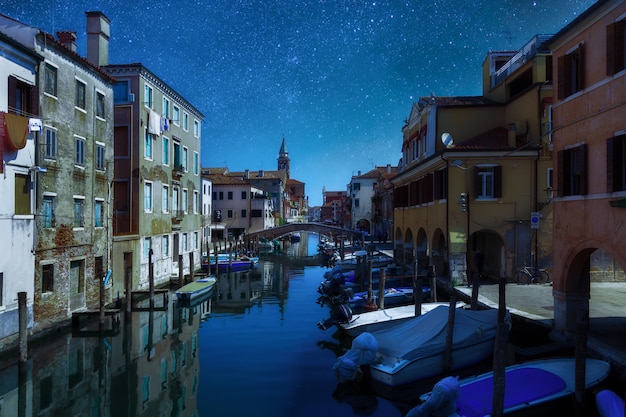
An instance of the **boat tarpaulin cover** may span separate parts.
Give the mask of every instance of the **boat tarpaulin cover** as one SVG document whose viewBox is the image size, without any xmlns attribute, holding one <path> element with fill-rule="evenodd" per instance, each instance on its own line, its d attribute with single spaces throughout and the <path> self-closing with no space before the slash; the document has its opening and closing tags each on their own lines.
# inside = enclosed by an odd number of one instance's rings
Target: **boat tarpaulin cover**
<svg viewBox="0 0 626 417">
<path fill-rule="evenodd" d="M 445 349 L 449 311 L 449 306 L 441 305 L 427 313 L 387 328 L 372 332 L 378 343 L 378 350 L 380 354 L 408 360 L 413 360 L 439 354 Z M 455 312 L 455 317 L 453 331 L 453 347 L 457 348 L 474 345 L 483 341 L 495 338 L 498 318 L 498 311 L 494 309 L 482 310 L 468 310 L 457 308 Z"/>
</svg>

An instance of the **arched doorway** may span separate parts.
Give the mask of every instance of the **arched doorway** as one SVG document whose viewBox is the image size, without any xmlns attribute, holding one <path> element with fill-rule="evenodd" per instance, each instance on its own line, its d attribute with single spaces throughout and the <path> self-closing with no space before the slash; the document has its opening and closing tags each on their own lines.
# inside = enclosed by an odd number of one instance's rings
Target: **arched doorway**
<svg viewBox="0 0 626 417">
<path fill-rule="evenodd" d="M 481 253 L 484 260 L 484 264 L 482 274 L 483 278 L 499 281 L 499 278 L 507 276 L 505 268 L 506 264 L 505 257 L 506 252 L 504 242 L 499 234 L 490 230 L 481 230 L 472 234 L 470 240 L 471 256 L 467 258 L 470 260 L 470 268 L 473 274 L 478 272 L 476 264 L 476 254 Z"/>
<path fill-rule="evenodd" d="M 444 233 L 441 229 L 437 229 L 434 234 L 431 247 L 430 258 L 431 264 L 433 265 L 435 274 L 440 275 L 448 275 L 449 267 L 447 261 L 447 253 L 445 237 Z"/>
</svg>

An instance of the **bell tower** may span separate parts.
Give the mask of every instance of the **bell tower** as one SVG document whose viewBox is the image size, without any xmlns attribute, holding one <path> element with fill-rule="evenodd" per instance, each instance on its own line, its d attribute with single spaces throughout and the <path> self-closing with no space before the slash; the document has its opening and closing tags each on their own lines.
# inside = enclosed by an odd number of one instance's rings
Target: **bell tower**
<svg viewBox="0 0 626 417">
<path fill-rule="evenodd" d="M 285 141 L 284 135 L 283 134 L 282 143 L 279 151 L 278 160 L 278 171 L 285 171 L 287 180 L 290 178 L 290 160 L 286 146 Z"/>
</svg>

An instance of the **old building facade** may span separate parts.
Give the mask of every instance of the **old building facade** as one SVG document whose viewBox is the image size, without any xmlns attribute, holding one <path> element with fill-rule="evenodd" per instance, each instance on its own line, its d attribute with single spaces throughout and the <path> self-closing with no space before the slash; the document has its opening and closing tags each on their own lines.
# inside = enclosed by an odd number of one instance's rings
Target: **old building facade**
<svg viewBox="0 0 626 417">
<path fill-rule="evenodd" d="M 595 281 L 609 282 L 624 281 L 624 267 L 626 260 L 621 231 L 626 219 L 626 45 L 624 36 L 626 25 L 626 4 L 622 1 L 599 1 L 553 37 L 549 43 L 554 55 L 553 62 L 556 92 L 552 133 L 555 158 L 554 235 L 559 244 L 554 246 L 554 312 L 556 329 L 571 332 L 575 331 L 578 320 L 588 314 L 590 298 L 590 282 Z"/>
</svg>

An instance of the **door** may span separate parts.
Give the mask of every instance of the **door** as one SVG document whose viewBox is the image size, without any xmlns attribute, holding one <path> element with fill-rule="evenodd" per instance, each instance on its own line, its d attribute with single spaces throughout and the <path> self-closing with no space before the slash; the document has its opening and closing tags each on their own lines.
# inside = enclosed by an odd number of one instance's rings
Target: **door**
<svg viewBox="0 0 626 417">
<path fill-rule="evenodd" d="M 85 307 L 85 287 L 84 260 L 74 260 L 70 262 L 70 311 L 74 311 Z"/>
</svg>

